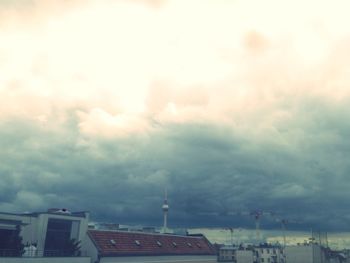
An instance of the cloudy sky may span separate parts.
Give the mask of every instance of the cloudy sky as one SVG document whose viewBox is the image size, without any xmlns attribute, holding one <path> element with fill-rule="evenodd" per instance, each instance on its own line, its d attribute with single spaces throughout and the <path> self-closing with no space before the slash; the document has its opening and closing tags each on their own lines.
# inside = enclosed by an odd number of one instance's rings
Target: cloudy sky
<svg viewBox="0 0 350 263">
<path fill-rule="evenodd" d="M 170 208 L 169 226 L 215 226 L 254 227 L 254 221 L 246 216 L 229 216 L 230 212 L 260 210 L 275 212 L 281 217 L 300 221 L 299 228 L 316 228 L 341 231 L 350 230 L 350 161 L 350 54 L 349 1 L 258 0 L 0 0 L 0 211 L 13 212 L 45 210 L 49 207 L 64 207 L 73 210 L 90 210 L 95 220 L 154 225 L 162 224 L 161 207 L 164 189 L 168 188 Z M 280 226 L 268 217 L 262 219 L 262 226 L 273 228 Z"/>
</svg>

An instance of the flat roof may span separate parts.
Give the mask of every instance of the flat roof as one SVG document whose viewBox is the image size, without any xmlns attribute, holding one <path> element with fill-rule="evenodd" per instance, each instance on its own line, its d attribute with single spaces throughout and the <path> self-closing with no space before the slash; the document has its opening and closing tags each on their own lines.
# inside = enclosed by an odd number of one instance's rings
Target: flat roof
<svg viewBox="0 0 350 263">
<path fill-rule="evenodd" d="M 87 215 L 85 214 L 90 212 L 86 211 L 80 211 L 76 212 L 64 213 L 51 211 L 48 211 L 44 212 L 30 212 L 18 213 L 4 212 L 0 212 L 0 214 L 5 215 L 19 216 L 36 217 L 42 214 L 58 215 L 76 217 L 81 217 L 83 218 Z"/>
</svg>

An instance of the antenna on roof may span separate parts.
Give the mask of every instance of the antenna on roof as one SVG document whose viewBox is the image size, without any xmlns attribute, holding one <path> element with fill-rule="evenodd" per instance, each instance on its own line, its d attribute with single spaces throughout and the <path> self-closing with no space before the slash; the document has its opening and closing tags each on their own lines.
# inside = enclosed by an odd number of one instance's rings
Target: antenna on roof
<svg viewBox="0 0 350 263">
<path fill-rule="evenodd" d="M 163 233 L 166 233 L 167 231 L 167 216 L 169 208 L 167 197 L 167 189 L 165 189 L 165 195 L 164 202 L 162 206 L 164 221 L 163 224 Z"/>
</svg>

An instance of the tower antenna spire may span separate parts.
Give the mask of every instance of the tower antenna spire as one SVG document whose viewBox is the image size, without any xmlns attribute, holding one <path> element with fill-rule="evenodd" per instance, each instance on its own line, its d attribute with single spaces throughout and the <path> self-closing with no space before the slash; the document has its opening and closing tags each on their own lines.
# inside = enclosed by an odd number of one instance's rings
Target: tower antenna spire
<svg viewBox="0 0 350 263">
<path fill-rule="evenodd" d="M 167 190 L 165 187 L 165 193 L 164 202 L 162 206 L 163 214 L 163 233 L 166 233 L 167 231 L 167 219 L 169 207 L 168 203 Z"/>
</svg>

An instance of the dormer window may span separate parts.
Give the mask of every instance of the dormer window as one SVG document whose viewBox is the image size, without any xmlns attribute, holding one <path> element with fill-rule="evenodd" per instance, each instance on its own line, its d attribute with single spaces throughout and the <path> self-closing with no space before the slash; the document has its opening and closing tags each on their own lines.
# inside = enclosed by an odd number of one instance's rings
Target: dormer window
<svg viewBox="0 0 350 263">
<path fill-rule="evenodd" d="M 159 241 L 155 242 L 157 243 L 158 247 L 162 247 L 162 243 Z"/>
</svg>

